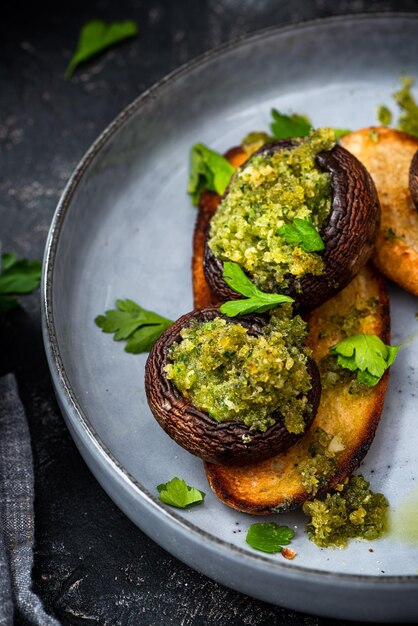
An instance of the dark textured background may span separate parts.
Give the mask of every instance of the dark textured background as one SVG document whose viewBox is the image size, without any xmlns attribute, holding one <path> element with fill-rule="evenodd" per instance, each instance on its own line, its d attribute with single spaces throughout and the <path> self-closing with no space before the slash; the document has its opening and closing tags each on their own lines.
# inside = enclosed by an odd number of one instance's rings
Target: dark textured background
<svg viewBox="0 0 418 626">
<path fill-rule="evenodd" d="M 169 71 L 201 53 L 238 36 L 263 27 L 338 14 L 394 10 L 418 11 L 416 0 L 288 0 L 117 0 L 73 0 L 67 3 L 36 1 L 31 4 L 11 0 L 2 6 L 0 25 L 0 239 L 4 249 L 35 258 L 42 255 L 50 220 L 67 178 L 89 145 L 116 114 L 146 88 Z M 42 345 L 37 294 L 25 299 L 25 310 L 16 310 L 0 321 L 0 375 L 14 370 L 29 419 L 34 449 L 36 484 L 36 534 L 34 584 L 47 609 L 66 625 L 111 625 L 252 626 L 345 624 L 269 606 L 229 590 L 196 573 L 166 553 L 136 528 L 112 503 L 85 466 L 68 433 L 55 402 Z M 140 36 L 107 52 L 78 70 L 70 82 L 63 77 L 81 25 L 91 18 L 137 20 Z"/>
</svg>

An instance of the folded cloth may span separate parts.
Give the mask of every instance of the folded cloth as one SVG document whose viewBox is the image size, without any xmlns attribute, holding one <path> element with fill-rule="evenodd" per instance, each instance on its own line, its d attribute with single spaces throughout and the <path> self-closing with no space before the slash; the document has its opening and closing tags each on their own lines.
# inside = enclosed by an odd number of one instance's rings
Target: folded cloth
<svg viewBox="0 0 418 626">
<path fill-rule="evenodd" d="M 34 481 L 32 455 L 29 431 L 23 407 L 19 398 L 16 384 L 13 374 L 0 378 L 0 626 L 13 626 L 14 617 L 24 618 L 28 624 L 39 626 L 59 626 L 59 622 L 45 613 L 41 602 L 37 595 L 32 592 L 32 580 L 34 525 Z"/>
</svg>

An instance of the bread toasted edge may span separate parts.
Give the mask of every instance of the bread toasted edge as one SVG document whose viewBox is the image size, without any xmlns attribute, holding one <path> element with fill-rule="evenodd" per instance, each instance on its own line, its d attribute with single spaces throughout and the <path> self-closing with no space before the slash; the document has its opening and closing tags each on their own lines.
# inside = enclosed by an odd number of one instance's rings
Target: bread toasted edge
<svg viewBox="0 0 418 626">
<path fill-rule="evenodd" d="M 418 149 L 418 139 L 401 131 L 385 127 L 369 127 L 349 133 L 341 138 L 341 144 L 362 162 L 368 170 L 376 186 L 381 206 L 381 225 L 376 241 L 376 254 L 372 256 L 373 262 L 382 273 L 407 291 L 418 296 L 418 212 L 412 198 L 409 186 L 409 174 L 411 162 Z"/>
</svg>

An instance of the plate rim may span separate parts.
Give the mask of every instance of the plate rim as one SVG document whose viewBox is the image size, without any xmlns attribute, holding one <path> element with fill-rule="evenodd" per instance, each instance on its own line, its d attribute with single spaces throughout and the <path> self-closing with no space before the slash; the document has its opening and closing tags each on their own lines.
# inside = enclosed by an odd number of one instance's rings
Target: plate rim
<svg viewBox="0 0 418 626">
<path fill-rule="evenodd" d="M 100 458 L 124 483 L 126 487 L 140 497 L 153 513 L 163 517 L 172 526 L 192 533 L 193 538 L 204 539 L 211 550 L 225 552 L 234 558 L 244 557 L 257 568 L 265 565 L 279 569 L 288 578 L 332 579 L 335 584 L 362 583 L 366 585 L 403 586 L 407 583 L 418 586 L 418 575 L 374 575 L 334 572 L 274 561 L 258 553 L 254 553 L 215 536 L 180 516 L 176 511 L 163 506 L 155 495 L 150 492 L 120 463 L 95 430 L 79 403 L 67 375 L 60 351 L 55 326 L 53 300 L 54 270 L 60 234 L 76 189 L 95 158 L 115 133 L 146 103 L 157 96 L 160 91 L 183 76 L 231 51 L 268 37 L 280 36 L 285 33 L 298 32 L 325 24 L 338 24 L 349 19 L 354 21 L 407 20 L 418 21 L 418 12 L 387 12 L 348 14 L 302 21 L 282 26 L 274 25 L 239 37 L 207 51 L 170 72 L 154 83 L 123 109 L 104 129 L 83 155 L 69 179 L 59 200 L 50 225 L 44 253 L 41 290 L 41 306 L 43 339 L 52 378 L 59 382 L 59 388 L 77 421 L 77 426 L 81 427 L 83 434 L 98 453 Z"/>
</svg>

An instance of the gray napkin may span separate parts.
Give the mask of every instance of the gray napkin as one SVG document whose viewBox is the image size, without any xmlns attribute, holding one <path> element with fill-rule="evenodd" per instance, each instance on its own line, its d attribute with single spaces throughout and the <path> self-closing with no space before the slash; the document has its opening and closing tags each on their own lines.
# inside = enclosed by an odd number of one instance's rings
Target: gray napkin
<svg viewBox="0 0 418 626">
<path fill-rule="evenodd" d="M 59 622 L 45 613 L 40 600 L 31 590 L 32 584 L 31 575 L 33 563 L 34 516 L 34 481 L 32 455 L 29 431 L 24 411 L 18 395 L 16 383 L 13 374 L 0 378 L 0 626 L 13 626 L 13 621 L 17 616 L 25 618 L 28 623 L 38 626 L 59 626 Z"/>
</svg>

